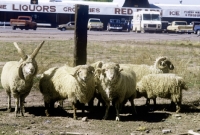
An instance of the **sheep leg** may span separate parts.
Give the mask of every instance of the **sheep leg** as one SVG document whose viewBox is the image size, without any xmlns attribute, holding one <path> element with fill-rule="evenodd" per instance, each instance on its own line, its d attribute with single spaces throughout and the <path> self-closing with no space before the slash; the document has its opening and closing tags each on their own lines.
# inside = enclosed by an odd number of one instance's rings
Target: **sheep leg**
<svg viewBox="0 0 200 135">
<path fill-rule="evenodd" d="M 181 107 L 181 102 L 177 102 L 175 103 L 176 105 L 176 113 L 179 113 L 181 109 L 180 105 Z"/>
<path fill-rule="evenodd" d="M 75 103 L 73 101 L 72 106 L 74 111 L 73 116 L 74 119 L 77 119 L 76 112 L 77 109 Z"/>
<path fill-rule="evenodd" d="M 45 108 L 45 112 L 46 116 L 50 116 L 49 109 L 49 103 L 45 102 L 44 101 Z"/>
<path fill-rule="evenodd" d="M 17 118 L 17 113 L 19 113 L 19 97 L 16 97 L 15 100 L 15 115 Z"/>
<path fill-rule="evenodd" d="M 8 95 L 8 107 L 7 111 L 10 112 L 11 112 L 11 93 L 7 93 Z"/>
<path fill-rule="evenodd" d="M 119 101 L 117 102 L 115 102 L 116 115 L 116 121 L 120 121 L 119 111 L 120 109 L 120 105 Z"/>
<path fill-rule="evenodd" d="M 105 102 L 106 104 L 106 109 L 105 114 L 103 118 L 105 121 L 108 117 L 108 114 L 110 106 L 110 102 Z"/>
<path fill-rule="evenodd" d="M 130 101 L 132 109 L 132 113 L 134 114 L 138 114 L 137 113 L 134 103 L 134 99 L 130 99 L 129 101 Z"/>
<path fill-rule="evenodd" d="M 22 97 L 20 97 L 20 107 L 21 115 L 24 116 L 24 98 Z"/>
</svg>

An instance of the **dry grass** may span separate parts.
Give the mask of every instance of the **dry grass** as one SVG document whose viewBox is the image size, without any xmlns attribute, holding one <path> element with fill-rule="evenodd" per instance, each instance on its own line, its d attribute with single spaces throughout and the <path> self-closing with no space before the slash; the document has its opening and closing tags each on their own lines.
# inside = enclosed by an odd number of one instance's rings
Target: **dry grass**
<svg viewBox="0 0 200 135">
<path fill-rule="evenodd" d="M 95 62 L 99 60 L 107 61 L 111 61 L 121 63 L 128 63 L 143 64 L 152 65 L 157 57 L 162 56 L 168 56 L 174 64 L 175 68 L 173 72 L 180 75 L 184 77 L 191 88 L 199 89 L 200 85 L 200 42 L 191 42 L 187 40 L 177 41 L 170 41 L 150 40 L 148 41 L 101 41 L 103 42 L 95 41 L 88 41 L 87 50 L 87 63 L 91 63 Z M 67 41 L 46 41 L 46 42 L 40 51 L 36 59 L 37 59 L 39 67 L 39 74 L 51 67 L 56 66 L 61 66 L 65 64 L 73 65 L 73 58 L 74 40 L 69 40 Z M 11 42 L 0 42 L 0 62 L 1 60 L 0 68 L 0 72 L 3 64 L 8 61 L 13 60 L 19 60 L 19 56 L 16 50 Z M 39 41 L 37 42 L 19 42 L 18 45 L 24 49 L 26 53 L 30 54 L 38 43 L 39 45 Z"/>
</svg>

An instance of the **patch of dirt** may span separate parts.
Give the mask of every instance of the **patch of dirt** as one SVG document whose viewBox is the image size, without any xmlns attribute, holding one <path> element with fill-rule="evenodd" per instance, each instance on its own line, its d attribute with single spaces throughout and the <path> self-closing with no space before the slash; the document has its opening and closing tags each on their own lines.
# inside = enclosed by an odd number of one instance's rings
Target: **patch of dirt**
<svg viewBox="0 0 200 135">
<path fill-rule="evenodd" d="M 116 112 L 112 105 L 109 111 L 109 116 L 108 120 L 102 120 L 105 112 L 105 108 L 101 106 L 101 107 L 94 106 L 91 111 L 86 105 L 85 110 L 86 108 L 85 114 L 82 114 L 81 110 L 78 110 L 78 120 L 73 120 L 73 112 L 70 103 L 65 99 L 63 110 L 59 107 L 55 106 L 53 116 L 49 117 L 46 117 L 44 111 L 44 106 L 42 94 L 38 90 L 34 88 L 30 93 L 26 99 L 25 110 L 26 112 L 24 117 L 15 117 L 14 106 L 14 100 L 12 97 L 12 108 L 11 113 L 7 112 L 7 96 L 5 91 L 1 87 L 0 92 L 0 134 L 7 135 L 19 134 L 22 135 L 67 135 L 72 134 L 81 135 L 85 134 L 92 135 L 140 135 L 161 135 L 163 130 L 169 129 L 169 135 L 175 135 L 188 132 L 188 130 L 195 130 L 200 129 L 200 91 L 191 89 L 187 91 L 183 91 L 183 96 L 182 109 L 181 113 L 177 114 L 175 113 L 173 108 L 170 107 L 170 102 L 171 101 L 157 98 L 157 106 L 153 109 L 157 110 L 148 112 L 148 109 L 145 105 L 145 98 L 135 99 L 135 104 L 137 112 L 137 115 L 132 115 L 130 105 L 129 103 L 126 104 L 121 113 L 121 121 L 115 121 Z M 8 38 L 10 33 L 9 32 L 4 35 L 5 40 L 9 40 L 14 41 L 16 37 Z M 17 40 L 23 40 L 24 37 L 17 33 L 19 35 L 13 34 L 11 35 L 17 36 Z M 42 35 L 45 33 L 35 33 L 38 38 L 42 39 Z M 81 119 L 87 117 L 86 121 Z M 73 37 L 72 33 L 69 38 Z M 48 38 L 47 35 L 43 37 Z M 108 36 L 103 38 L 110 38 Z M 149 109 L 152 110 L 153 106 Z M 97 102 L 95 99 L 95 105 Z"/>
</svg>

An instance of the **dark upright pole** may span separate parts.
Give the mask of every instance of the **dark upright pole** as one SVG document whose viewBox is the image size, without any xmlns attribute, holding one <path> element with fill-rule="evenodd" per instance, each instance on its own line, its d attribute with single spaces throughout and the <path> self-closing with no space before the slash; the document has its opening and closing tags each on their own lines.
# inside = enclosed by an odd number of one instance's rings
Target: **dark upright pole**
<svg viewBox="0 0 200 135">
<path fill-rule="evenodd" d="M 74 53 L 74 61 L 73 66 L 82 65 L 86 64 L 87 60 L 87 30 L 88 16 L 88 12 L 89 8 L 88 5 L 77 5 L 79 4 L 75 5 L 75 27 L 74 40 L 75 44 Z"/>
</svg>

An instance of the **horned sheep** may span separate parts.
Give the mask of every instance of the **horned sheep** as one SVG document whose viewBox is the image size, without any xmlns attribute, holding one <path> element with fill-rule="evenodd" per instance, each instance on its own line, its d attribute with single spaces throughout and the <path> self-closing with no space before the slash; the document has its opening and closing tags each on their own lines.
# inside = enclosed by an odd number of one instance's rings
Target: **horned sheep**
<svg viewBox="0 0 200 135">
<path fill-rule="evenodd" d="M 171 99 L 172 102 L 176 104 L 176 112 L 179 112 L 181 108 L 182 95 L 182 91 L 183 89 L 187 90 L 188 89 L 185 82 L 183 78 L 177 75 L 173 74 L 151 74 L 144 76 L 137 84 L 137 88 L 138 94 L 142 94 L 142 96 L 144 96 L 148 99 L 154 99 L 155 101 L 156 97 L 158 97 L 162 98 Z"/>
<path fill-rule="evenodd" d="M 74 67 L 70 67 L 66 65 L 65 66 L 59 67 L 60 68 L 55 67 L 48 70 L 43 73 L 39 83 L 40 90 L 43 95 L 46 110 L 45 111 L 46 115 L 49 116 L 50 114 L 50 110 L 48 109 L 52 109 L 54 107 L 54 103 L 57 101 L 67 99 L 72 103 L 73 111 L 74 109 L 73 118 L 76 119 L 76 106 L 78 102 L 85 104 L 89 102 L 93 96 L 94 94 L 95 89 L 94 74 L 94 68 L 91 66 L 85 65 L 81 65 Z"/>
<path fill-rule="evenodd" d="M 106 110 L 105 114 L 104 119 L 107 119 L 110 105 L 110 101 L 112 101 L 114 104 L 116 111 L 116 120 L 119 121 L 120 119 L 119 113 L 121 106 L 125 100 L 126 102 L 128 99 L 131 103 L 132 109 L 136 112 L 135 110 L 134 101 L 133 101 L 136 96 L 136 77 L 135 72 L 132 71 L 127 68 L 125 68 L 121 69 L 119 64 L 110 62 L 110 63 L 104 63 L 101 69 L 100 80 L 100 85 L 102 89 L 100 91 L 102 98 L 105 102 L 106 106 Z"/>
<path fill-rule="evenodd" d="M 26 55 L 22 49 L 21 50 L 15 41 L 14 44 L 14 45 L 18 51 L 19 55 L 20 53 L 21 60 L 19 61 L 10 61 L 5 64 L 2 70 L 1 79 L 2 86 L 5 90 L 8 96 L 8 111 L 11 111 L 11 94 L 15 99 L 15 115 L 17 118 L 17 113 L 21 112 L 21 115 L 24 116 L 24 101 L 25 99 L 29 94 L 33 85 L 33 79 L 36 74 L 38 70 L 37 61 L 36 63 L 35 58 L 43 44 L 44 44 L 44 40 L 40 45 L 38 45 L 31 55 Z M 20 106 L 20 110 L 19 112 L 19 108 Z"/>
</svg>

